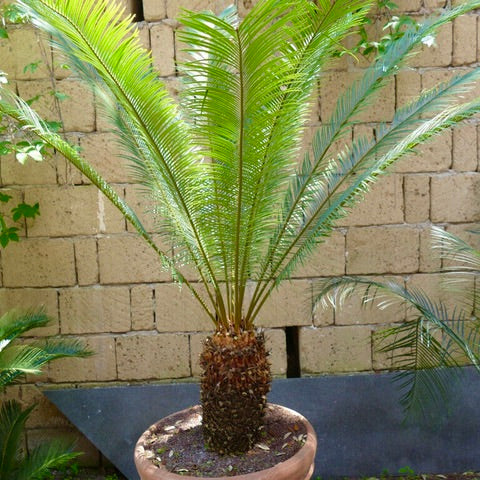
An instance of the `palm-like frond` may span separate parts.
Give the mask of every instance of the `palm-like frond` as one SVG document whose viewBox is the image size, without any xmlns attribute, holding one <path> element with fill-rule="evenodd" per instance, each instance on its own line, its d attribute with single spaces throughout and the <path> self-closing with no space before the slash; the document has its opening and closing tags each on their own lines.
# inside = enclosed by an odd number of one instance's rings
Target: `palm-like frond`
<svg viewBox="0 0 480 480">
<path fill-rule="evenodd" d="M 26 422 L 34 406 L 23 410 L 18 402 L 12 400 L 3 403 L 0 410 L 0 478 L 4 479 L 27 480 L 33 480 L 45 478 L 51 468 L 57 468 L 62 467 L 80 454 L 72 451 L 73 444 L 58 441 L 50 442 L 45 442 L 31 450 L 27 456 L 21 446 L 22 436 Z"/>
<path fill-rule="evenodd" d="M 74 339 L 56 338 L 51 337 L 44 340 L 21 344 L 13 341 L 19 336 L 32 329 L 47 325 L 50 320 L 42 310 L 23 313 L 13 310 L 4 314 L 0 319 L 0 388 L 13 382 L 20 376 L 26 374 L 39 374 L 42 366 L 49 362 L 60 358 L 71 357 L 85 357 L 91 355 L 82 342 Z"/>
<path fill-rule="evenodd" d="M 69 463 L 81 454 L 73 451 L 74 443 L 64 442 L 57 440 L 43 443 L 32 449 L 26 457 L 22 460 L 15 473 L 15 480 L 34 480 L 48 478 L 49 471 L 52 469 L 59 469 Z"/>
<path fill-rule="evenodd" d="M 21 452 L 20 443 L 26 421 L 34 406 L 22 411 L 21 407 L 18 402 L 12 400 L 2 403 L 0 411 L 0 478 L 9 478 L 16 466 Z"/>
<path fill-rule="evenodd" d="M 363 305 L 378 300 L 380 309 L 387 308 L 399 302 L 407 306 L 407 319 L 399 325 L 390 328 L 378 334 L 381 344 L 380 351 L 390 355 L 396 368 L 401 370 L 396 376 L 402 395 L 401 402 L 409 416 L 422 418 L 429 417 L 436 408 L 445 405 L 454 389 L 454 381 L 459 376 L 460 370 L 456 368 L 465 360 L 480 370 L 480 319 L 473 314 L 473 304 L 465 302 L 466 308 L 448 309 L 443 302 L 432 300 L 422 290 L 415 288 L 407 288 L 401 283 L 389 281 L 380 282 L 360 277 L 341 277 L 322 281 L 317 284 L 316 301 L 324 304 L 339 305 L 356 293 L 360 293 Z M 441 249 L 442 258 L 468 261 L 470 272 L 478 277 L 478 252 L 467 243 L 455 236 L 438 228 L 434 228 L 432 233 L 434 248 Z M 462 295 L 472 299 L 476 298 L 474 288 L 467 291 L 463 290 Z"/>
</svg>

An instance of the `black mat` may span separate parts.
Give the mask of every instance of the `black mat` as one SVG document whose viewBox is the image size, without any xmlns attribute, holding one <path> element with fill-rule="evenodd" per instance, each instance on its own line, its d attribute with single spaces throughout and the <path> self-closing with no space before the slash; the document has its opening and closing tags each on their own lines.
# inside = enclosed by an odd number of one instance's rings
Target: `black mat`
<svg viewBox="0 0 480 480">
<path fill-rule="evenodd" d="M 409 467 L 416 472 L 429 473 L 461 472 L 472 469 L 480 471 L 480 374 L 467 368 L 459 386 L 450 419 L 440 427 L 430 428 L 402 425 L 403 416 L 398 403 L 398 392 L 391 381 L 391 374 L 373 374 L 274 380 L 269 400 L 297 410 L 308 418 L 317 432 L 318 444 L 315 475 L 320 475 L 325 479 L 344 476 L 366 476 L 379 475 L 385 470 L 396 474 L 401 467 Z M 129 480 L 138 480 L 132 457 L 136 440 L 147 427 L 166 415 L 199 402 L 198 384 L 178 384 L 59 390 L 46 390 L 45 394 L 102 452 Z"/>
</svg>

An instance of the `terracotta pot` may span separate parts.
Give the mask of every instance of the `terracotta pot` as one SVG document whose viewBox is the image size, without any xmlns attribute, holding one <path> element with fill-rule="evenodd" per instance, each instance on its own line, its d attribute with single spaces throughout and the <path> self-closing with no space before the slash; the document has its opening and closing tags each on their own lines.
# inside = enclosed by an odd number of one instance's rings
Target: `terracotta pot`
<svg viewBox="0 0 480 480">
<path fill-rule="evenodd" d="M 309 480 L 313 474 L 315 454 L 317 443 L 316 435 L 311 425 L 306 418 L 294 411 L 282 406 L 269 404 L 270 407 L 281 409 L 297 416 L 298 422 L 304 425 L 306 429 L 307 438 L 301 449 L 294 455 L 288 459 L 279 463 L 272 467 L 264 470 L 246 474 L 233 476 L 211 477 L 202 477 L 212 480 Z M 195 414 L 198 418 L 201 414 L 201 406 L 195 406 L 166 417 L 150 427 L 139 439 L 135 447 L 134 458 L 135 464 L 141 480 L 196 480 L 200 477 L 181 475 L 167 471 L 163 465 L 158 466 L 152 463 L 145 455 L 144 444 L 150 429 L 171 425 L 173 415 L 178 423 L 178 417 L 184 414 L 188 418 Z"/>
</svg>

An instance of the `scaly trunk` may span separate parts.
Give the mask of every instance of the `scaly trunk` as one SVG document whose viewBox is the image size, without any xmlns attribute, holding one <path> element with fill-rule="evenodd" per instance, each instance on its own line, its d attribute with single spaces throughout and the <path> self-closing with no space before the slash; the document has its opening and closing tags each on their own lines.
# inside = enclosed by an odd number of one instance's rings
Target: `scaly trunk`
<svg viewBox="0 0 480 480">
<path fill-rule="evenodd" d="M 270 389 L 271 379 L 270 365 L 267 358 L 264 335 L 249 331 L 243 331 L 237 334 L 229 332 L 217 332 L 206 339 L 200 361 L 203 371 L 201 382 L 201 399 L 203 411 L 203 429 L 206 446 L 222 454 L 235 454 L 247 452 L 259 439 L 267 401 L 266 396 Z"/>
</svg>

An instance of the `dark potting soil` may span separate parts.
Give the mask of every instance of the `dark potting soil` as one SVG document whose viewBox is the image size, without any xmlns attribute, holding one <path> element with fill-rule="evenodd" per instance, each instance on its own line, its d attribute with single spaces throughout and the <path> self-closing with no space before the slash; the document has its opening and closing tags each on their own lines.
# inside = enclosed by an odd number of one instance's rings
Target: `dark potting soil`
<svg viewBox="0 0 480 480">
<path fill-rule="evenodd" d="M 298 420 L 298 416 L 287 411 L 282 411 L 268 407 L 260 440 L 248 453 L 240 455 L 220 455 L 205 448 L 201 424 L 201 411 L 191 414 L 188 418 L 179 414 L 174 415 L 168 425 L 156 426 L 152 427 L 144 445 L 146 457 L 155 464 L 165 466 L 167 470 L 179 474 L 203 477 L 216 477 L 240 475 L 269 468 L 293 456 L 305 442 L 306 436 L 306 429 Z"/>
</svg>

